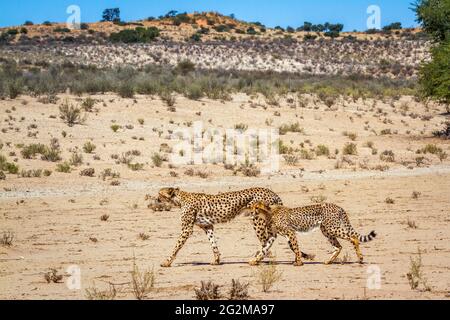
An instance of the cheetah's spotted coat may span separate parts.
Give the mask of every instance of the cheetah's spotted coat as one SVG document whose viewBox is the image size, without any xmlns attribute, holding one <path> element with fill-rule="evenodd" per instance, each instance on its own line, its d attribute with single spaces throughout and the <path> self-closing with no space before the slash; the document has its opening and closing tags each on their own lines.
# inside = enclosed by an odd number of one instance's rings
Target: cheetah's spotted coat
<svg viewBox="0 0 450 320">
<path fill-rule="evenodd" d="M 170 267 L 176 256 L 192 233 L 195 225 L 204 230 L 212 246 L 214 257 L 213 264 L 220 264 L 220 255 L 214 234 L 214 224 L 228 222 L 237 216 L 245 209 L 250 209 L 252 205 L 259 201 L 263 201 L 271 205 L 282 205 L 282 201 L 279 196 L 269 189 L 263 188 L 254 188 L 233 192 L 224 193 L 216 195 L 210 195 L 202 193 L 191 193 L 182 191 L 177 188 L 164 188 L 159 191 L 158 200 L 181 206 L 182 213 L 181 218 L 182 230 L 172 254 L 161 266 L 166 267 Z M 253 221 L 255 231 L 257 225 L 261 225 L 260 216 L 254 216 Z M 258 237 L 262 245 L 265 246 L 268 240 L 265 236 L 267 232 Z M 305 253 L 303 257 L 309 257 Z"/>
<path fill-rule="evenodd" d="M 337 205 L 331 204 L 319 204 L 292 209 L 281 206 L 275 206 L 271 207 L 263 202 L 259 202 L 251 206 L 255 216 L 259 217 L 256 229 L 258 237 L 268 239 L 266 244 L 251 262 L 254 266 L 263 260 L 278 234 L 287 238 L 290 248 L 295 254 L 295 260 L 294 265 L 301 266 L 302 264 L 301 257 L 295 232 L 307 232 L 319 227 L 323 234 L 334 247 L 334 252 L 326 264 L 332 264 L 339 254 L 342 248 L 337 238 L 348 240 L 353 244 L 360 263 L 364 262 L 359 247 L 359 243 L 371 241 L 376 235 L 373 230 L 368 236 L 362 236 L 355 231 L 351 225 L 345 211 Z"/>
</svg>

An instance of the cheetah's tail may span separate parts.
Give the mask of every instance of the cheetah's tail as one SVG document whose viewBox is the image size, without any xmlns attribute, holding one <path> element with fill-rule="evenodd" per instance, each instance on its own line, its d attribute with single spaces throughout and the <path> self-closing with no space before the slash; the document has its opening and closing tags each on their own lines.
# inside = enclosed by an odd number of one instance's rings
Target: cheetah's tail
<svg viewBox="0 0 450 320">
<path fill-rule="evenodd" d="M 371 231 L 368 235 L 365 236 L 361 235 L 359 237 L 359 242 L 364 243 L 372 241 L 376 236 L 377 235 L 375 231 Z"/>
</svg>

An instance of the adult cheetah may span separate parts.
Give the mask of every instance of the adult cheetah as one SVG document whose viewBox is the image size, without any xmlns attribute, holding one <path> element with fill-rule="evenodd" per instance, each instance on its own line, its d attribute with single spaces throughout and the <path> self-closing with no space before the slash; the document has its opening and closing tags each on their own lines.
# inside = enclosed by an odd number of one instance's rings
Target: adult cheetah
<svg viewBox="0 0 450 320">
<path fill-rule="evenodd" d="M 162 202 L 168 202 L 181 207 L 182 212 L 181 217 L 182 230 L 171 256 L 160 266 L 164 267 L 170 267 L 176 256 L 179 251 L 193 232 L 194 224 L 204 230 L 212 246 L 214 257 L 212 264 L 216 265 L 220 263 L 220 255 L 214 234 L 214 224 L 228 222 L 240 214 L 243 210 L 248 209 L 254 204 L 259 201 L 263 201 L 271 205 L 282 205 L 282 201 L 279 196 L 269 189 L 263 188 L 254 188 L 233 192 L 224 193 L 216 195 L 212 195 L 201 193 L 192 193 L 183 191 L 178 188 L 164 188 L 159 191 L 158 200 Z M 262 224 L 260 215 L 253 217 L 253 224 L 256 232 L 256 225 L 260 229 Z M 268 233 L 262 233 L 259 239 L 262 246 L 265 246 L 268 240 L 265 236 Z M 306 259 L 309 255 L 303 254 Z"/>
<path fill-rule="evenodd" d="M 295 260 L 294 265 L 299 266 L 303 265 L 295 232 L 308 232 L 319 227 L 323 234 L 334 247 L 334 251 L 329 260 L 324 263 L 328 264 L 332 264 L 338 256 L 342 248 L 337 238 L 348 240 L 353 244 L 360 263 L 363 263 L 363 258 L 358 244 L 371 241 L 377 234 L 373 231 L 368 236 L 363 236 L 356 232 L 351 225 L 345 210 L 334 204 L 319 204 L 301 207 L 293 209 L 281 206 L 270 206 L 261 201 L 252 205 L 252 210 L 257 217 L 258 215 L 260 224 L 256 227 L 256 231 L 259 237 L 263 237 L 268 239 L 267 243 L 261 249 L 255 258 L 249 264 L 256 265 L 262 261 L 278 235 L 279 234 L 287 238 L 290 248 L 295 254 Z"/>
</svg>

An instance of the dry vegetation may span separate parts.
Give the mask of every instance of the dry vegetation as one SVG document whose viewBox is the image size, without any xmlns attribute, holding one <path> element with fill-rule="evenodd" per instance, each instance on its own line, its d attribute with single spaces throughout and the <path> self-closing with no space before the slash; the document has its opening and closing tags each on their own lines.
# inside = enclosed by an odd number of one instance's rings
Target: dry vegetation
<svg viewBox="0 0 450 320">
<path fill-rule="evenodd" d="M 172 20 L 143 21 L 144 26 L 159 26 L 162 34 L 156 41 L 144 44 L 114 44 L 106 41 L 110 33 L 135 26 L 109 23 L 89 24 L 88 29 L 70 32 L 75 42 L 61 41 L 70 34 L 53 31 L 57 26 L 28 25 L 28 40 L 18 33 L 12 43 L 0 45 L 0 266 L 0 298 L 37 298 L 138 299 L 181 298 L 216 299 L 316 298 L 323 299 L 359 298 L 366 283 L 366 267 L 353 265 L 354 256 L 342 252 L 338 265 L 326 266 L 314 261 L 298 269 L 285 262 L 293 259 L 290 249 L 280 240 L 275 244 L 277 259 L 256 269 L 246 264 L 259 245 L 247 216 L 241 216 L 231 223 L 217 227 L 224 264 L 215 268 L 206 264 L 212 252 L 203 231 L 197 229 L 172 269 L 154 269 L 171 249 L 179 231 L 179 208 L 155 200 L 156 191 L 163 186 L 178 186 L 189 191 L 214 193 L 254 186 L 271 187 L 289 207 L 331 201 L 349 209 L 358 230 L 376 229 L 381 236 L 362 248 L 368 265 L 379 265 L 383 273 L 382 289 L 363 292 L 369 298 L 442 298 L 448 293 L 450 238 L 448 226 L 450 176 L 448 107 L 416 98 L 416 76 L 420 60 L 428 58 L 428 42 L 416 31 L 374 35 L 354 33 L 331 39 L 304 40 L 306 33 L 269 30 L 258 35 L 246 34 L 252 25 L 237 21 L 230 32 L 218 32 L 215 27 L 232 21 L 212 15 L 215 20 L 208 26 L 208 17 L 196 20 L 197 30 L 191 23 L 174 26 Z M 177 166 L 169 161 L 177 141 L 172 140 L 178 129 L 192 129 L 197 121 L 202 121 L 203 130 L 279 128 L 280 171 L 267 176 L 260 165 L 248 162 L 232 165 L 217 161 Z M 61 281 L 64 268 L 73 264 L 81 266 L 84 283 L 93 285 L 77 291 L 68 290 Z M 314 234 L 299 239 L 302 250 L 325 259 L 330 245 Z M 189 38 L 202 27 L 211 29 L 199 42 Z M 130 274 L 130 257 L 135 254 L 143 266 L 138 268 L 135 261 Z M 56 266 L 45 275 L 48 285 L 42 280 L 42 271 Z M 105 280 L 106 286 L 96 287 L 95 283 Z M 415 255 L 417 246 L 425 250 Z"/>
</svg>

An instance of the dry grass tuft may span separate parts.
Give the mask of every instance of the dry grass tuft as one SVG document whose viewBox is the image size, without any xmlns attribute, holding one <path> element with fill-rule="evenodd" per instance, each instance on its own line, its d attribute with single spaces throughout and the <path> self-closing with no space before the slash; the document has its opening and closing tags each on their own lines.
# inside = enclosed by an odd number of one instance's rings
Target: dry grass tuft
<svg viewBox="0 0 450 320">
<path fill-rule="evenodd" d="M 1 237 L 0 240 L 0 244 L 3 246 L 12 246 L 15 236 L 16 235 L 12 232 L 10 231 L 6 231 L 4 232 L 3 232 Z"/>
<path fill-rule="evenodd" d="M 195 295 L 197 300 L 215 300 L 220 299 L 221 295 L 220 294 L 220 289 L 219 291 L 220 286 L 213 283 L 213 282 L 209 281 L 207 282 L 201 281 L 201 287 L 199 288 L 194 288 Z"/>
<path fill-rule="evenodd" d="M 85 294 L 87 299 L 90 300 L 114 300 L 116 297 L 118 292 L 114 284 L 109 284 L 109 288 L 106 290 L 100 290 L 95 287 L 90 287 L 85 290 Z"/>
<path fill-rule="evenodd" d="M 262 291 L 266 293 L 272 288 L 274 284 L 280 280 L 281 280 L 282 276 L 282 272 L 278 271 L 277 267 L 275 263 L 271 263 L 268 265 L 262 265 L 258 267 L 259 269 L 256 275 L 256 281 L 260 286 L 261 284 Z"/>
<path fill-rule="evenodd" d="M 229 300 L 248 300 L 249 297 L 248 292 L 249 283 L 245 283 L 241 284 L 238 280 L 232 279 L 230 291 L 229 289 Z"/>
<path fill-rule="evenodd" d="M 418 289 L 419 285 L 422 284 L 424 290 L 427 291 L 431 291 L 431 287 L 428 285 L 427 280 L 424 276 L 423 274 L 423 270 L 422 257 L 421 255 L 422 253 L 420 249 L 418 249 L 418 255 L 415 259 L 411 257 L 410 260 L 410 269 L 406 276 L 410 285 L 411 289 L 414 290 Z"/>
<path fill-rule="evenodd" d="M 136 299 L 143 300 L 152 289 L 154 287 L 155 281 L 156 276 L 153 270 L 140 271 L 134 260 L 133 265 L 133 269 L 131 272 L 131 277 L 132 291 Z"/>
<path fill-rule="evenodd" d="M 62 281 L 63 277 L 63 275 L 59 275 L 57 270 L 53 268 L 51 268 L 49 272 L 45 273 L 44 277 L 47 282 L 47 283 L 51 283 L 51 282 L 55 283 L 59 283 Z"/>
</svg>

